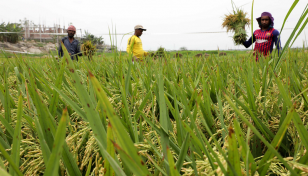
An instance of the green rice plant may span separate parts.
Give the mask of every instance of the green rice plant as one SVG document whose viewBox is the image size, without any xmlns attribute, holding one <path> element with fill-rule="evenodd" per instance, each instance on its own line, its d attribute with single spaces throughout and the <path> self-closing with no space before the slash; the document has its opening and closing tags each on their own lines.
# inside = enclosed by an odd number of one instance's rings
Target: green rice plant
<svg viewBox="0 0 308 176">
<path fill-rule="evenodd" d="M 167 146 L 167 152 L 169 167 L 170 171 L 170 175 L 173 176 L 179 176 L 179 173 L 176 168 L 173 157 L 171 153 L 169 148 Z"/>
<path fill-rule="evenodd" d="M 228 143 L 228 158 L 231 164 L 231 165 L 235 167 L 236 174 L 238 175 L 242 175 L 240 164 L 240 156 L 238 150 L 235 134 L 235 132 L 231 125 L 228 130 L 229 130 Z M 228 174 L 231 175 L 236 175 L 234 174 L 233 174 L 230 168 L 228 168 Z"/>
<path fill-rule="evenodd" d="M 254 0 L 252 2 L 251 15 L 251 34 L 253 34 L 253 20 L 254 22 L 253 14 Z M 252 37 L 252 44 L 254 42 Z M 253 44 L 252 46 L 252 51 L 253 49 Z"/>
<path fill-rule="evenodd" d="M 289 142 L 297 146 L 297 156 L 303 153 L 305 134 L 301 124 L 293 129 L 291 124 L 288 128 L 282 123 L 276 122 L 274 117 L 283 115 L 279 109 L 283 107 L 287 110 L 292 106 L 281 97 L 282 90 L 277 92 L 278 86 L 287 88 L 286 76 L 291 74 L 294 85 L 288 89 L 292 92 L 289 96 L 305 107 L 305 78 L 308 73 L 300 68 L 304 66 L 294 62 L 283 63 L 281 75 L 283 82 L 273 81 L 264 93 L 266 103 L 261 95 L 264 78 L 267 82 L 275 74 L 262 68 L 264 64 L 261 59 L 259 65 L 247 59 L 241 60 L 232 56 L 226 57 L 227 61 L 211 57 L 206 60 L 186 59 L 166 59 L 166 63 L 150 60 L 150 64 L 158 66 L 159 70 L 153 70 L 148 67 L 143 67 L 140 63 L 132 65 L 128 62 L 123 62 L 121 68 L 111 69 L 105 68 L 113 68 L 113 57 L 100 64 L 93 63 L 86 60 L 81 60 L 82 64 L 72 62 L 66 52 L 64 59 L 60 63 L 47 61 L 43 69 L 27 58 L 16 69 L 6 68 L 14 72 L 7 77 L 10 92 L 21 91 L 25 101 L 23 109 L 25 119 L 23 124 L 28 124 L 28 131 L 24 133 L 25 129 L 21 128 L 22 134 L 28 134 L 38 141 L 47 141 L 49 127 L 53 137 L 58 127 L 53 125 L 58 123 L 62 108 L 66 106 L 71 117 L 68 123 L 67 142 L 63 144 L 71 151 L 64 155 L 65 146 L 62 155 L 72 159 L 66 161 L 64 156 L 59 163 L 59 172 L 74 172 L 86 175 L 103 173 L 108 168 L 113 170 L 120 175 L 138 175 L 163 173 L 163 175 L 174 174 L 192 174 L 197 172 L 202 175 L 215 174 L 261 173 L 282 172 L 284 167 L 288 167 L 280 157 L 294 157 L 293 149 L 289 150 L 290 154 L 282 153 L 276 162 L 285 164 L 276 168 L 271 163 L 260 165 L 262 158 L 275 162 L 274 158 L 266 153 L 273 153 L 272 149 L 258 148 L 252 142 L 261 146 L 265 144 L 274 145 L 278 136 L 280 145 L 275 156 L 283 150 Z M 32 173 L 29 169 L 35 166 L 45 167 L 53 151 L 46 142 L 38 143 L 35 148 L 28 148 L 27 152 L 43 151 L 35 163 L 41 160 L 42 164 L 25 164 L 23 159 L 20 160 L 22 166 L 27 166 L 22 173 Z M 49 125 L 44 123 L 41 118 L 34 110 L 43 113 L 51 118 L 48 114 L 53 114 Z M 4 132 L 14 128 L 16 120 L 12 119 L 13 126 L 6 124 L 3 117 Z M 232 125 L 234 129 L 233 140 L 229 140 L 227 126 Z M 247 125 L 252 130 L 250 142 L 243 137 L 247 132 Z M 235 106 L 229 106 L 229 101 L 225 96 L 221 96 L 219 92 L 223 92 L 231 98 Z M 284 134 L 292 135 L 295 141 L 281 140 Z M 123 73 L 130 76 L 129 83 L 118 76 Z M 231 151 L 238 151 L 238 157 L 230 155 L 228 146 L 233 146 Z M 303 164 L 307 160 L 303 157 L 295 160 L 295 164 Z M 305 111 L 294 107 L 299 113 L 299 118 L 303 119 Z M 306 62 L 306 57 L 296 57 L 297 62 Z M 27 140 L 27 136 L 23 136 L 20 146 L 24 146 Z M 108 81 L 107 75 L 113 75 L 118 80 Z M 235 112 L 242 114 L 243 118 L 234 118 Z M 9 147 L 4 137 L 1 146 Z M 98 129 L 97 125 L 108 129 L 108 122 L 112 126 L 106 131 L 102 128 Z M 301 174 L 302 170 L 298 169 L 290 172 Z M 10 93 L 11 98 L 15 103 L 17 97 Z M 291 115 L 285 115 L 283 121 L 290 119 Z M 47 64 L 54 65 L 54 72 L 49 68 Z M 104 130 L 106 134 L 106 142 L 102 139 Z M 112 131 L 113 139 L 108 136 L 108 132 Z M 13 88 L 14 80 L 18 81 L 17 86 Z M 46 169 L 36 170 L 31 170 L 42 173 Z M 98 118 L 96 122 L 92 123 L 93 117 Z M 27 80 L 31 80 L 30 85 L 26 86 Z M 15 116 L 15 106 L 11 112 Z M 159 107 L 158 115 L 154 110 Z M 165 145 L 167 153 L 163 154 Z M 21 153 L 26 151 L 21 147 Z M 96 136 L 95 129 L 100 135 Z M 269 122 L 277 124 L 271 126 Z M 260 160 L 254 156 L 261 156 Z M 298 131 L 300 136 L 295 137 Z M 26 157 L 22 153 L 21 158 Z M 31 127 L 32 122 L 36 125 Z M 170 159 L 171 154 L 174 162 Z M 101 73 L 103 67 L 105 72 Z M 301 148 L 298 141 L 302 143 Z"/>
<path fill-rule="evenodd" d="M 306 151 L 308 146 L 307 129 L 308 101 L 307 64 L 308 58 L 302 50 L 285 49 L 285 60 L 279 63 L 279 68 L 275 71 L 273 66 L 277 61 L 262 58 L 257 62 L 247 54 L 229 54 L 222 59 L 215 55 L 205 58 L 193 58 L 194 53 L 181 58 L 164 57 L 164 61 L 146 58 L 145 62 L 132 64 L 131 57 L 115 51 L 102 62 L 102 58 L 94 56 L 92 61 L 82 57 L 77 63 L 71 60 L 68 53 L 64 48 L 64 57 L 58 61 L 56 58 L 42 59 L 16 55 L 12 58 L 1 59 L 0 80 L 5 84 L 0 84 L 0 174 L 5 175 L 114 175 L 222 175 L 302 175 L 307 174 L 308 155 Z"/>
<path fill-rule="evenodd" d="M 108 124 L 107 131 L 107 150 L 110 155 L 113 156 L 115 155 L 115 151 L 114 146 L 112 142 L 114 142 L 115 139 L 114 138 L 112 132 L 112 128 L 110 124 Z M 107 176 L 111 176 L 114 175 L 114 171 L 110 165 L 108 161 L 105 161 L 104 166 L 105 172 Z"/>
<path fill-rule="evenodd" d="M 65 137 L 66 123 L 67 117 L 68 119 L 67 109 L 63 109 L 63 114 L 59 123 L 55 136 L 55 140 L 53 149 L 49 159 L 46 165 L 46 169 L 44 173 L 44 175 L 57 175 L 57 174 L 59 167 L 59 162 L 61 154 L 63 147 Z"/>
<path fill-rule="evenodd" d="M 18 101 L 18 107 L 17 120 L 14 133 L 13 139 L 12 154 L 12 158 L 17 166 L 19 165 L 20 161 L 20 141 L 22 140 L 21 137 L 21 128 L 22 104 L 22 97 L 20 94 Z M 10 174 L 13 175 L 17 175 L 17 172 L 13 170 L 13 166 L 11 166 L 10 169 Z"/>
<path fill-rule="evenodd" d="M 297 38 L 301 33 L 306 26 L 308 22 L 308 19 L 305 20 L 306 16 L 307 18 L 308 10 L 308 3 L 304 10 L 293 31 L 292 32 L 285 45 L 285 46 L 280 54 L 278 59 L 275 65 L 275 72 L 279 67 L 280 62 L 283 57 L 286 50 L 287 49 L 292 46 L 295 41 Z M 289 10 L 284 20 L 281 31 L 280 32 L 280 36 L 282 32 L 285 24 L 289 16 L 298 3 L 299 1 L 300 0 L 295 0 Z M 302 29 L 298 30 L 300 26 L 302 27 L 300 28 Z M 294 34 L 298 33 L 297 34 L 297 35 Z M 292 41 L 293 39 L 293 43 Z M 279 45 L 278 47 L 280 47 Z"/>
</svg>

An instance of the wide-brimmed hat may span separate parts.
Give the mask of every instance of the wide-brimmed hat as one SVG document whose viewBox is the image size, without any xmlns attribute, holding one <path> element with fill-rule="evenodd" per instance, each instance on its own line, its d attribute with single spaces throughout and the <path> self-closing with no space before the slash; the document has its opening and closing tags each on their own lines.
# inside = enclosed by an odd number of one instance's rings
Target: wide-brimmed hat
<svg viewBox="0 0 308 176">
<path fill-rule="evenodd" d="M 255 19 L 258 21 L 260 28 L 261 26 L 261 17 L 262 17 L 267 16 L 270 18 L 271 22 L 270 26 L 273 27 L 274 27 L 274 18 L 271 13 L 267 12 L 264 12 L 260 15 L 262 16 L 258 18 Z"/>
<path fill-rule="evenodd" d="M 143 29 L 141 30 L 146 31 L 146 29 L 144 29 L 142 25 L 137 25 L 133 28 L 136 30 L 137 29 Z"/>
</svg>

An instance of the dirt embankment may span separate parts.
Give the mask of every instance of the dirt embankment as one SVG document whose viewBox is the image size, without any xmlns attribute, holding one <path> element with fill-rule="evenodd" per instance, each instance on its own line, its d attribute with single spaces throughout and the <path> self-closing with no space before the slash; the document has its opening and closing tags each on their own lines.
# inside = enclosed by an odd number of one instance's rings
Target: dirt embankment
<svg viewBox="0 0 308 176">
<path fill-rule="evenodd" d="M 45 54 L 50 53 L 50 49 L 52 51 L 57 51 L 58 44 L 54 43 L 44 43 L 32 41 L 28 41 L 26 42 L 20 41 L 20 42 L 13 44 L 14 43 L 4 42 L 0 42 L 0 50 L 4 50 L 8 52 L 19 52 L 35 54 Z M 96 46 L 98 52 L 112 52 L 112 47 L 109 45 L 100 45 Z"/>
<path fill-rule="evenodd" d="M 31 41 L 27 42 L 19 42 L 14 44 L 12 43 L 4 42 L 0 42 L 0 49 L 6 50 L 9 51 L 21 52 L 38 54 L 47 53 L 49 53 L 50 50 L 55 51 L 56 51 L 56 44 L 52 43 L 43 43 Z"/>
</svg>

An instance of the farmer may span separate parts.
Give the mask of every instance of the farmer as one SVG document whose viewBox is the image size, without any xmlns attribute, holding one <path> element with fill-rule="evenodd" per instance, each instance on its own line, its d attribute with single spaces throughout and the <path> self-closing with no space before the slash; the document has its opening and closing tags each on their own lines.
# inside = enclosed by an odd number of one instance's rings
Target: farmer
<svg viewBox="0 0 308 176">
<path fill-rule="evenodd" d="M 273 50 L 273 48 L 274 42 L 278 49 L 278 54 L 281 49 L 281 45 L 279 37 L 279 32 L 275 29 L 274 28 L 274 19 L 271 14 L 272 13 L 267 12 L 263 12 L 260 17 L 256 19 L 258 22 L 260 29 L 256 30 L 253 35 L 253 42 L 256 42 L 254 50 L 254 54 L 258 55 L 257 56 L 257 60 L 259 59 L 258 56 L 259 53 L 266 57 L 266 56 L 270 55 Z M 252 37 L 247 41 L 242 44 L 247 48 L 251 46 L 252 44 Z"/>
<path fill-rule="evenodd" d="M 147 30 L 142 27 L 144 26 L 138 25 L 134 26 L 135 32 L 133 36 L 129 38 L 126 51 L 127 51 L 128 54 L 132 54 L 133 56 L 133 63 L 134 61 L 134 60 L 139 61 L 139 60 L 142 61 L 144 57 L 148 55 L 148 52 L 144 51 L 142 46 L 142 42 L 140 38 L 141 34 L 142 36 L 143 31 L 145 31 Z"/>
<path fill-rule="evenodd" d="M 65 37 L 61 39 L 62 42 L 66 48 L 71 57 L 72 60 L 75 60 L 75 58 L 78 62 L 78 58 L 77 55 L 80 56 L 82 56 L 82 53 L 80 51 L 80 44 L 78 40 L 74 38 L 74 36 L 76 32 L 76 28 L 72 25 L 70 25 L 67 30 L 68 36 L 69 37 Z M 60 43 L 58 51 L 59 56 L 61 57 L 63 56 L 63 52 L 61 43 Z"/>
</svg>

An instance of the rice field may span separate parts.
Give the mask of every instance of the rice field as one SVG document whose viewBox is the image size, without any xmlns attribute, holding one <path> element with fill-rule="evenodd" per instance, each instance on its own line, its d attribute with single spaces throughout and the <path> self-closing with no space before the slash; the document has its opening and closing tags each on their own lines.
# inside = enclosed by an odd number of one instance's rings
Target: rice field
<svg viewBox="0 0 308 176">
<path fill-rule="evenodd" d="M 1 175 L 132 175 L 140 176 L 149 175 L 168 175 L 308 175 L 308 155 L 306 151 L 308 147 L 307 119 L 308 115 L 308 96 L 307 69 L 308 55 L 305 49 L 287 50 L 276 68 L 279 58 L 274 55 L 270 58 L 261 58 L 258 63 L 251 54 L 238 54 L 222 56 L 213 54 L 206 58 L 189 57 L 175 58 L 170 55 L 165 58 L 146 58 L 144 62 L 132 63 L 130 57 L 122 53 L 115 52 L 110 56 L 93 57 L 92 62 L 85 57 L 76 62 L 71 60 L 66 51 L 63 59 L 49 58 L 34 58 L 17 55 L 12 58 L 1 58 L 0 111 L 0 171 Z"/>
<path fill-rule="evenodd" d="M 188 51 L 180 53 L 167 52 L 154 58 L 148 57 L 142 62 L 132 63 L 132 56 L 116 51 L 110 54 L 94 55 L 90 62 L 87 56 L 80 58 L 78 62 L 72 61 L 64 46 L 64 58 L 53 57 L 55 52 L 43 58 L 3 53 L 0 59 L 0 142 L 0 175 L 7 176 L 37 175 L 56 176 L 114 176 L 143 176 L 147 175 L 160 176 L 179 176 L 228 175 L 232 176 L 251 175 L 308 175 L 308 125 L 308 93 L 307 70 L 308 54 L 304 43 L 303 49 L 290 49 L 307 24 L 308 7 L 307 6 L 289 37 L 279 55 L 274 51 L 272 55 L 266 58 L 260 57 L 258 63 L 252 53 L 231 52 L 226 55 L 215 51 L 207 54 Z M 286 15 L 280 33 L 289 16 L 300 0 L 295 0 Z M 111 45 L 117 46 L 112 35 L 113 28 L 110 33 Z M 251 15 L 251 31 L 253 28 L 253 15 Z"/>
</svg>

